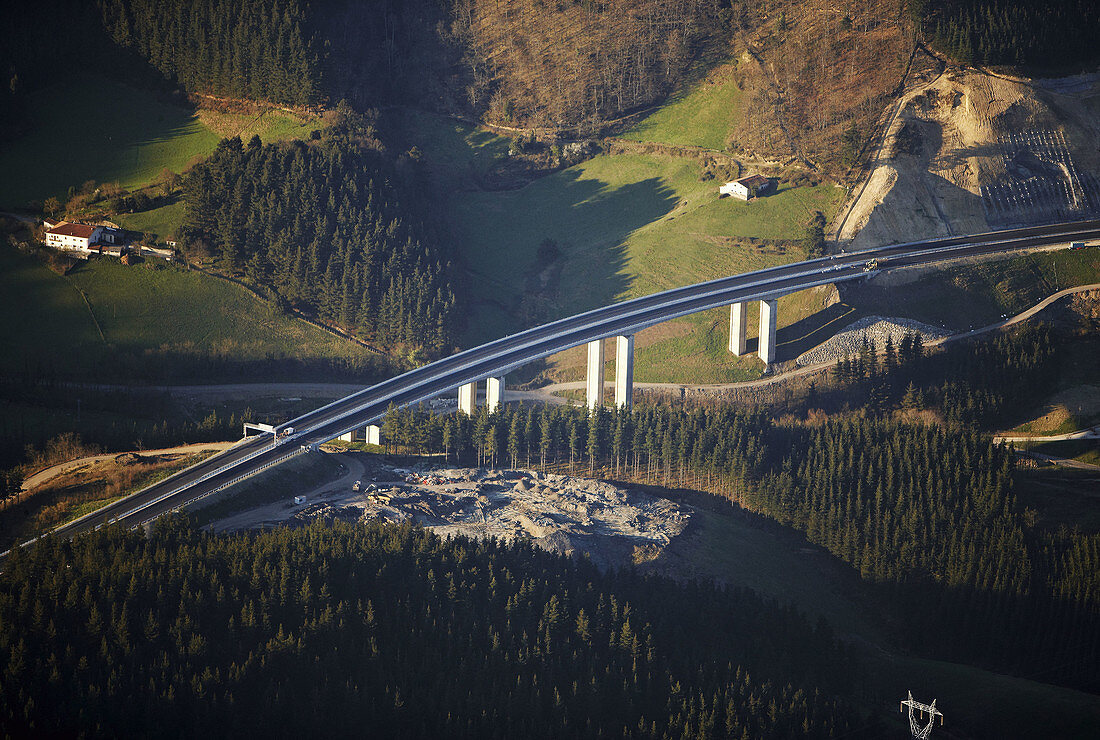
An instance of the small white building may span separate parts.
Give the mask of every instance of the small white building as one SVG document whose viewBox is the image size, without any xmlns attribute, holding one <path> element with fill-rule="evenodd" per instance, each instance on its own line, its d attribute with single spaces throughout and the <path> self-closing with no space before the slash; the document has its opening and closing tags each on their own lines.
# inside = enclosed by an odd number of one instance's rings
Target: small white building
<svg viewBox="0 0 1100 740">
<path fill-rule="evenodd" d="M 89 253 L 91 247 L 101 236 L 103 228 L 86 224 L 62 222 L 52 228 L 48 229 L 45 236 L 47 246 L 64 250 L 76 250 Z"/>
<path fill-rule="evenodd" d="M 747 201 L 755 197 L 771 192 L 774 188 L 774 180 L 757 174 L 726 183 L 719 188 L 720 195 L 728 195 L 738 199 Z"/>
</svg>

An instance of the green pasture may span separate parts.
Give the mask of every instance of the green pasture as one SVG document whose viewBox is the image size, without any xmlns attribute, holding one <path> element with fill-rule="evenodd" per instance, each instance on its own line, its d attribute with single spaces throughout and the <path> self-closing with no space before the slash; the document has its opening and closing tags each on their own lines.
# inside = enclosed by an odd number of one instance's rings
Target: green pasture
<svg viewBox="0 0 1100 740">
<path fill-rule="evenodd" d="M 81 264 L 66 276 L 56 275 L 37 260 L 6 246 L 0 248 L 0 314 L 10 319 L 0 324 L 0 367 L 13 371 L 44 364 L 62 370 L 89 366 L 89 360 L 110 356 L 115 349 L 132 353 L 165 351 L 192 356 L 225 357 L 240 360 L 260 360 L 270 357 L 322 358 L 350 356 L 366 351 L 318 329 L 280 314 L 272 305 L 258 299 L 239 286 L 177 268 L 152 269 L 151 261 L 131 267 L 106 258 Z"/>
<path fill-rule="evenodd" d="M 78 188 L 87 180 L 117 184 L 131 190 L 153 181 L 165 168 L 179 173 L 196 160 L 209 154 L 223 137 L 239 134 L 248 139 L 254 132 L 266 140 L 308 135 L 317 122 L 278 112 L 259 114 L 226 114 L 195 111 L 166 101 L 156 94 L 94 76 L 79 76 L 32 93 L 28 99 L 30 126 L 25 136 L 0 144 L 0 207 L 22 207 L 29 201 L 55 196 L 64 200 L 72 187 Z"/>
<path fill-rule="evenodd" d="M 831 214 L 844 194 L 839 188 L 824 186 L 791 188 L 782 184 L 775 195 L 749 203 L 718 197 L 718 183 L 700 179 L 700 164 L 689 158 L 652 154 L 601 155 L 513 190 L 481 191 L 467 174 L 487 166 L 505 149 L 505 140 L 441 117 L 405 114 L 416 122 L 408 126 L 413 135 L 430 137 L 416 143 L 440 176 L 451 178 L 443 206 L 449 233 L 461 251 L 470 283 L 476 287 L 465 342 L 469 346 L 518 330 L 522 304 L 534 293 L 544 295 L 548 304 L 544 321 L 683 285 L 805 258 L 797 242 L 814 210 Z M 717 334 L 709 329 L 715 317 L 705 314 L 682 319 L 693 330 L 656 348 L 639 345 L 638 379 L 697 382 L 743 379 L 760 374 L 752 359 L 730 361 Z M 537 248 L 547 238 L 557 244 L 561 257 L 548 268 L 537 260 Z M 690 368 L 669 368 L 668 357 L 703 357 Z M 780 311 L 781 322 L 788 325 L 802 316 Z"/>
<path fill-rule="evenodd" d="M 498 158 L 507 155 L 510 142 L 505 138 L 454 119 L 439 115 L 426 114 L 406 109 L 393 110 L 390 118 L 388 135 L 403 141 L 407 148 L 416 147 L 422 153 L 422 160 L 433 173 L 441 178 L 446 187 L 471 188 L 470 176 L 480 174 L 489 168 Z"/>
<path fill-rule="evenodd" d="M 733 64 L 727 64 L 714 69 L 702 80 L 692 84 L 673 96 L 670 101 L 645 117 L 619 136 L 624 139 L 682 146 L 694 146 L 723 151 L 738 119 L 742 94 L 736 83 Z"/>
<path fill-rule="evenodd" d="M 842 192 L 830 186 L 780 188 L 776 195 L 749 203 L 719 197 L 714 181 L 699 181 L 699 165 L 688 158 L 632 154 L 598 157 L 511 191 L 491 192 L 469 190 L 452 193 L 448 210 L 455 236 L 474 280 L 493 286 L 499 299 L 517 297 L 525 290 L 522 280 L 535 265 L 538 245 L 547 238 L 556 242 L 562 254 L 561 315 L 682 285 L 804 258 L 803 250 L 792 244 L 774 244 L 774 240 L 797 240 L 814 210 L 832 211 Z"/>
<path fill-rule="evenodd" d="M 156 234 L 161 239 L 178 234 L 186 215 L 184 201 L 180 201 L 142 212 L 119 215 L 113 218 L 125 229 Z"/>
</svg>

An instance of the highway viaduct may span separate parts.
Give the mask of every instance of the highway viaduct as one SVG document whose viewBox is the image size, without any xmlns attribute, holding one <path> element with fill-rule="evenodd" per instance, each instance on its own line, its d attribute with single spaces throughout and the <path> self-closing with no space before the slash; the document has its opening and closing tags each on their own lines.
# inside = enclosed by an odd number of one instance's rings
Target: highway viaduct
<svg viewBox="0 0 1100 740">
<path fill-rule="evenodd" d="M 604 340 L 616 338 L 615 403 L 629 408 L 632 394 L 634 334 L 640 330 L 678 317 L 723 306 L 730 306 L 730 352 L 741 355 L 746 351 L 746 303 L 761 301 L 759 355 L 766 364 L 775 360 L 776 301 L 782 296 L 819 285 L 858 279 L 880 271 L 1073 242 L 1100 239 L 1100 219 L 906 243 L 790 264 L 687 286 L 615 304 L 540 326 L 472 348 L 384 381 L 262 433 L 150 487 L 54 530 L 55 536 L 71 536 L 112 522 L 137 527 L 167 512 L 174 511 L 335 438 L 365 432 L 369 441 L 378 442 L 376 423 L 390 407 L 415 404 L 458 389 L 459 409 L 474 414 L 478 382 L 486 381 L 486 404 L 491 411 L 502 402 L 505 374 L 531 362 L 579 345 L 588 345 L 587 402 L 591 409 L 602 402 L 604 382 Z"/>
</svg>

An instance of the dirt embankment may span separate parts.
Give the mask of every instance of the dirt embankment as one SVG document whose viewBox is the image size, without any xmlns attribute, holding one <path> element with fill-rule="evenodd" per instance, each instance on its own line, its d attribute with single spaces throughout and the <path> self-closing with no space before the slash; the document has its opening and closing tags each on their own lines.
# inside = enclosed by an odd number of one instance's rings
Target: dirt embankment
<svg viewBox="0 0 1100 740">
<path fill-rule="evenodd" d="M 1100 172 L 1100 152 L 1095 145 L 1100 133 L 1100 77 L 1094 74 L 1054 81 L 1013 79 L 980 71 L 949 68 L 945 73 L 909 90 L 901 99 L 899 112 L 891 121 L 881 149 L 876 153 L 867 187 L 856 192 L 837 239 L 848 250 L 952 234 L 975 233 L 1008 226 L 1085 216 L 1099 204 L 1093 203 L 1095 174 Z"/>
</svg>

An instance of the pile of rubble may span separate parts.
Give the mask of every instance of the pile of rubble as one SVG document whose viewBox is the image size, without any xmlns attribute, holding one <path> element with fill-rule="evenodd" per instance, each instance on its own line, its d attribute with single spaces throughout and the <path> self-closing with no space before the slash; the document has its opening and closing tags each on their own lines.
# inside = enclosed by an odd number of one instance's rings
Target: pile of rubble
<svg viewBox="0 0 1100 740">
<path fill-rule="evenodd" d="M 319 500 L 295 511 L 293 521 L 305 523 L 317 518 L 369 521 L 378 519 L 397 522 L 411 520 L 444 536 L 491 537 L 505 541 L 527 538 L 548 551 L 571 555 L 584 554 L 602 567 L 627 563 L 638 548 L 650 553 L 664 547 L 687 527 L 692 511 L 673 502 L 598 481 L 527 471 L 487 471 L 479 469 L 453 469 L 422 471 L 392 469 L 374 477 L 379 478 L 355 490 L 323 493 Z"/>
<path fill-rule="evenodd" d="M 894 346 L 898 347 L 906 333 L 915 333 L 920 335 L 924 343 L 952 335 L 948 330 L 911 320 L 898 318 L 887 319 L 877 316 L 867 316 L 854 323 L 822 344 L 800 355 L 796 361 L 799 366 L 836 362 L 848 357 L 853 358 L 857 356 L 865 342 L 872 343 L 880 349 L 884 346 L 888 337 L 892 339 Z"/>
</svg>

